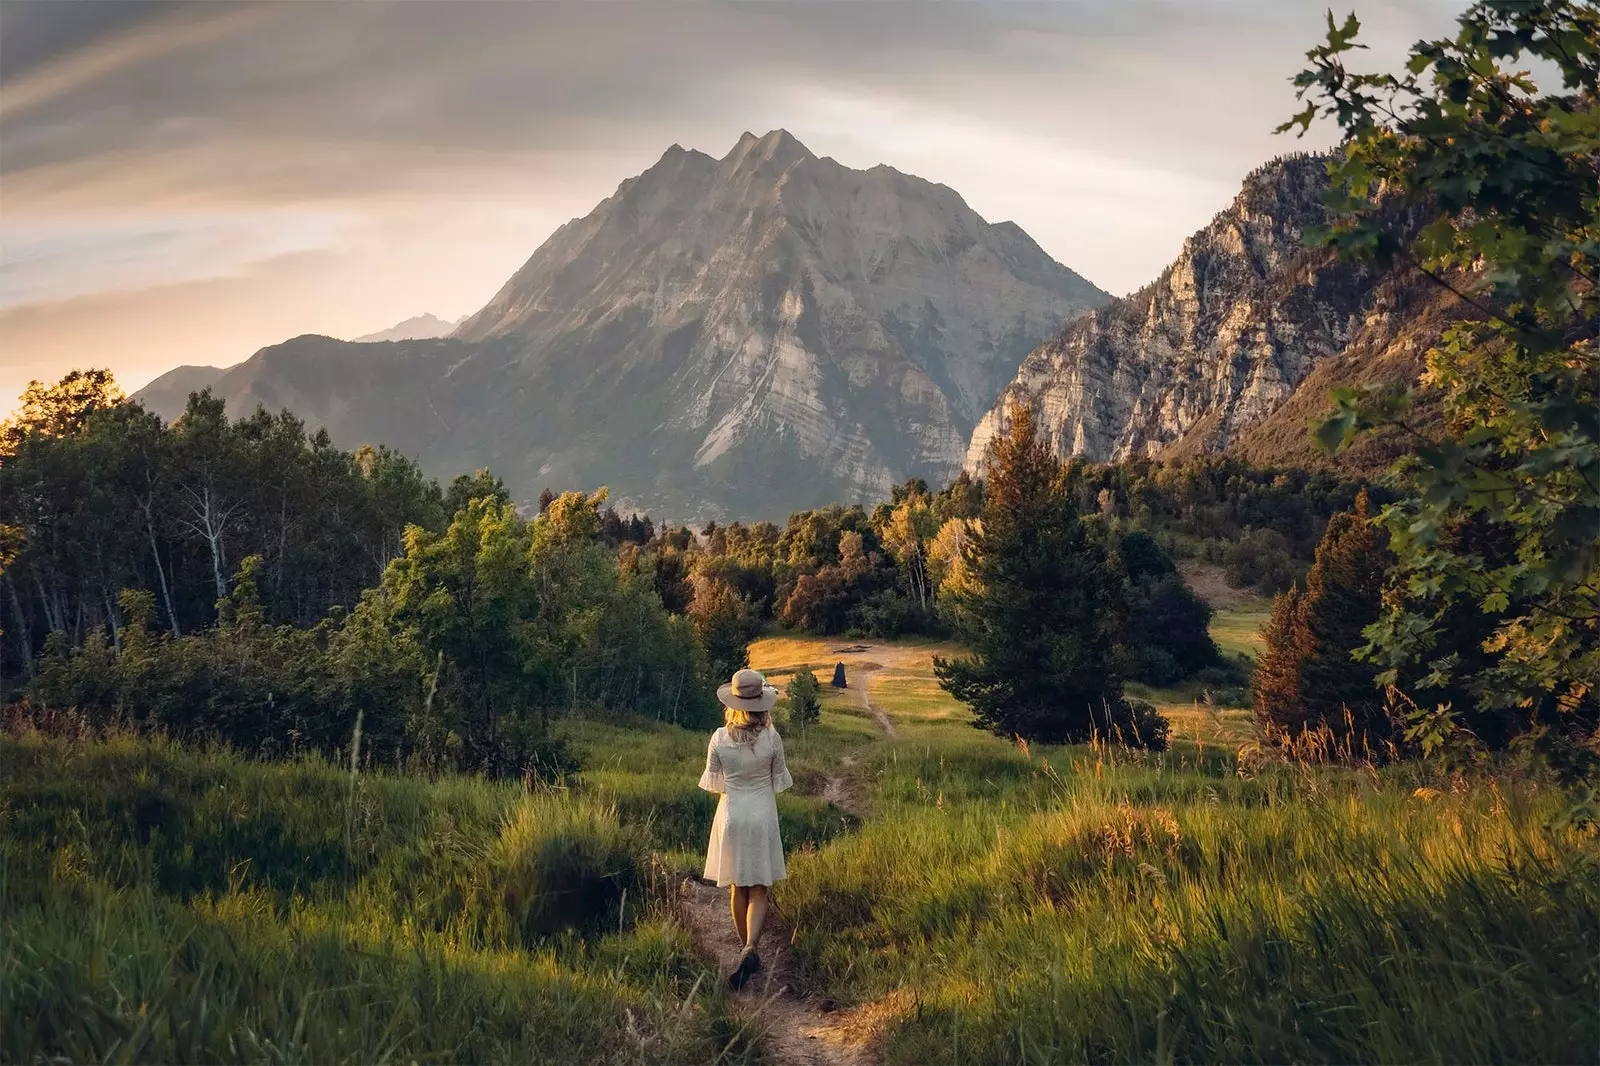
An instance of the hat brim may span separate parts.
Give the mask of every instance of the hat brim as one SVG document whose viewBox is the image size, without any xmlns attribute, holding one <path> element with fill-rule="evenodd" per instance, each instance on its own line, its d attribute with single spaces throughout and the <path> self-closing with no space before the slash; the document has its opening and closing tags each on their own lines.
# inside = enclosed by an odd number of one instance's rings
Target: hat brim
<svg viewBox="0 0 1600 1066">
<path fill-rule="evenodd" d="M 745 698 L 733 695 L 733 685 L 729 683 L 721 686 L 717 691 L 717 697 L 724 706 L 738 710 L 749 711 L 769 711 L 776 703 L 778 696 L 777 690 L 770 685 L 764 686 L 761 696 Z"/>
</svg>

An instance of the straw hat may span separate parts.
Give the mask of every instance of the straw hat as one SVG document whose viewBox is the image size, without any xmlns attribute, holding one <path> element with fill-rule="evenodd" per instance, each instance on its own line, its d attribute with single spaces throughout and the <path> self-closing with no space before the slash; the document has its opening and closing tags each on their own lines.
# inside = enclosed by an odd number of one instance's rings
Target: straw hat
<svg viewBox="0 0 1600 1066">
<path fill-rule="evenodd" d="M 766 712 L 776 704 L 777 690 L 766 683 L 764 675 L 757 671 L 743 668 L 733 675 L 730 683 L 719 687 L 717 694 L 719 701 L 728 707 L 749 712 Z"/>
</svg>

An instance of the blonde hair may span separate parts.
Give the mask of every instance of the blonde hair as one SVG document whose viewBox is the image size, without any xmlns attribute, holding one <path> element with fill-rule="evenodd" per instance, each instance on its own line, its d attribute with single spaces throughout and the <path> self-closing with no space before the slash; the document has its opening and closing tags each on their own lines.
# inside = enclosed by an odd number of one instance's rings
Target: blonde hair
<svg viewBox="0 0 1600 1066">
<path fill-rule="evenodd" d="M 725 726 L 731 737 L 738 743 L 753 742 L 770 723 L 769 712 L 762 710 L 749 710 L 725 706 Z"/>
</svg>

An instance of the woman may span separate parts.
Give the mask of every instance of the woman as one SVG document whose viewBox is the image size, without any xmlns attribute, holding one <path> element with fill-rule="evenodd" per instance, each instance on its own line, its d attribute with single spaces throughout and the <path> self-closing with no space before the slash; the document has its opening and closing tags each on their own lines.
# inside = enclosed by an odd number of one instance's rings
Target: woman
<svg viewBox="0 0 1600 1066">
<path fill-rule="evenodd" d="M 759 672 L 746 669 L 735 672 L 730 683 L 718 689 L 718 698 L 725 707 L 725 726 L 715 731 L 709 743 L 706 767 L 698 783 L 701 788 L 721 795 L 711 831 L 704 876 L 721 887 L 730 887 L 730 908 L 735 929 L 745 948 L 729 980 L 738 989 L 761 967 L 756 949 L 766 914 L 770 885 L 787 876 L 776 807 L 775 793 L 792 787 L 793 780 L 786 766 L 782 742 L 768 715 L 776 700 L 776 692 Z"/>
</svg>

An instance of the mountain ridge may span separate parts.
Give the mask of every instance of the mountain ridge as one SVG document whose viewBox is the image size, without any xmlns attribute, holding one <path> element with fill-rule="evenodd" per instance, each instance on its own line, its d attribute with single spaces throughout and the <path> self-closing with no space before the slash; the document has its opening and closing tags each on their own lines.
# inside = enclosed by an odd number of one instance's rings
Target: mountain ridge
<svg viewBox="0 0 1600 1066">
<path fill-rule="evenodd" d="M 1326 409 L 1329 387 L 1362 382 L 1415 383 L 1427 348 L 1459 310 L 1415 277 L 1389 273 L 1367 264 L 1342 261 L 1330 250 L 1305 246 L 1305 232 L 1328 221 L 1322 197 L 1328 181 L 1322 155 L 1296 154 L 1269 161 L 1247 175 L 1232 202 L 1186 240 L 1178 256 L 1149 285 L 1065 324 L 1058 334 L 1032 351 L 971 435 L 964 466 L 977 473 L 1012 400 L 1037 405 L 1057 452 L 1102 461 L 1141 455 L 1173 457 L 1230 451 L 1267 465 L 1337 466 L 1353 472 L 1376 472 L 1403 449 L 1393 439 L 1371 440 L 1335 463 L 1313 446 L 1308 425 Z"/>
<path fill-rule="evenodd" d="M 355 343 L 372 343 L 407 340 L 432 339 L 449 335 L 465 321 L 465 316 L 454 321 L 446 321 L 430 313 L 424 313 L 406 319 L 384 330 L 352 338 Z"/>
<path fill-rule="evenodd" d="M 970 430 L 1025 354 L 1072 316 L 1111 297 L 1048 256 L 1017 226 L 985 222 L 955 191 L 884 166 L 861 172 L 816 155 L 783 129 L 759 136 L 747 133 L 720 159 L 674 144 L 650 168 L 624 181 L 588 214 L 558 227 L 485 305 L 441 339 L 375 345 L 302 337 L 261 350 L 214 384 L 233 412 L 287 405 L 346 445 L 382 441 L 417 456 L 437 474 L 490 466 L 526 501 L 545 488 L 609 486 L 616 495 L 661 513 L 767 518 L 837 500 L 868 502 L 908 477 L 946 478 L 960 468 Z"/>
</svg>

